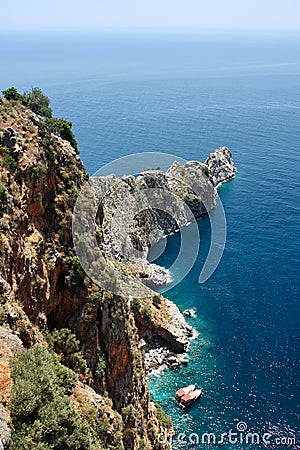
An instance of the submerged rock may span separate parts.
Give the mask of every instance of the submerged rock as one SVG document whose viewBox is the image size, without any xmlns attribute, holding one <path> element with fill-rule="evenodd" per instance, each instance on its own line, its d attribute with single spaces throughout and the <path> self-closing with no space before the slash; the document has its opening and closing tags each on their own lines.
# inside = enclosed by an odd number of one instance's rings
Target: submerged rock
<svg viewBox="0 0 300 450">
<path fill-rule="evenodd" d="M 187 317 L 195 318 L 196 316 L 196 309 L 194 308 L 190 308 L 192 309 L 186 309 L 183 311 L 183 315 Z"/>
</svg>

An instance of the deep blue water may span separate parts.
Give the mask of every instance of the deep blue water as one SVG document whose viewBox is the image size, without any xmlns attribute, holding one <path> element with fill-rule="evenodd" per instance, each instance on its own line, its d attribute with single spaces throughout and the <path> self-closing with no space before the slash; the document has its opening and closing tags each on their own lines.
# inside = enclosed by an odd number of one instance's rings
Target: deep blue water
<svg viewBox="0 0 300 450">
<path fill-rule="evenodd" d="M 246 422 L 250 430 L 262 434 L 270 429 L 275 433 L 268 448 L 300 448 L 299 439 L 296 445 L 275 444 L 275 436 L 294 435 L 299 422 L 299 260 L 300 72 L 300 34 L 234 33 L 116 33 L 109 32 L 96 35 L 16 36 L 1 35 L 1 56 L 0 90 L 14 85 L 21 90 L 38 85 L 50 96 L 55 115 L 72 120 L 81 151 L 81 157 L 90 173 L 119 156 L 145 151 L 163 151 L 190 159 L 204 160 L 209 152 L 221 145 L 226 145 L 232 150 L 238 173 L 236 178 L 220 188 L 219 193 L 226 213 L 228 229 L 227 243 L 221 263 L 212 277 L 202 286 L 197 281 L 210 241 L 210 226 L 208 218 L 200 220 L 201 248 L 196 264 L 188 277 L 166 294 L 182 309 L 197 306 L 198 316 L 189 322 L 199 331 L 199 338 L 192 344 L 190 365 L 177 371 L 170 371 L 149 383 L 154 397 L 160 402 L 173 419 L 175 428 L 174 448 L 205 448 L 248 449 L 250 445 L 243 444 L 195 445 L 187 442 L 178 444 L 178 433 L 194 433 L 214 432 L 218 435 L 235 429 L 238 421 Z M 184 413 L 173 403 L 172 398 L 177 388 L 193 381 L 204 387 L 202 399 Z M 162 265 L 169 266 L 178 246 L 179 235 L 169 237 L 167 249 L 159 261 Z M 263 448 L 261 443 L 251 448 Z"/>
</svg>

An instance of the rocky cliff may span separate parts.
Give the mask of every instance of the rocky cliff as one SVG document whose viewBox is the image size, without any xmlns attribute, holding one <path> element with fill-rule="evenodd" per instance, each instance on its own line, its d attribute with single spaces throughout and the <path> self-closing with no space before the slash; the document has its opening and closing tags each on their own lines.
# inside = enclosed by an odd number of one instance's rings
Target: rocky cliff
<svg viewBox="0 0 300 450">
<path fill-rule="evenodd" d="M 80 341 L 81 352 L 87 364 L 87 372 L 80 375 L 71 399 L 83 418 L 87 407 L 96 414 L 95 427 L 104 422 L 106 426 L 88 448 L 163 449 L 169 446 L 158 442 L 162 414 L 151 401 L 146 381 L 145 362 L 141 344 L 165 346 L 172 355 L 185 351 L 192 331 L 174 305 L 160 295 L 139 299 L 121 296 L 104 291 L 92 282 L 83 271 L 74 250 L 72 238 L 72 215 L 78 194 L 84 182 L 89 178 L 77 153 L 68 142 L 51 133 L 42 118 L 17 102 L 9 102 L 4 99 L 0 101 L 0 336 L 0 421 L 1 445 L 8 449 L 11 431 L 10 406 L 10 395 L 12 383 L 10 358 L 22 348 L 31 348 L 36 344 L 47 347 L 45 333 L 54 329 L 69 328 Z M 205 164 L 190 162 L 181 167 L 175 162 L 166 174 L 159 171 L 145 172 L 136 178 L 130 177 L 120 180 L 111 177 L 107 182 L 119 185 L 117 201 L 128 205 L 133 192 L 146 186 L 161 187 L 167 192 L 179 194 L 197 218 L 214 206 L 216 185 L 235 175 L 229 149 L 223 148 L 210 155 Z M 113 211 L 112 198 L 107 197 L 98 221 L 99 243 L 107 258 L 130 267 L 130 277 L 149 278 L 149 265 L 146 259 L 149 249 L 160 237 L 174 231 L 190 222 L 190 213 L 184 213 L 178 203 L 177 221 L 164 212 L 147 211 L 136 218 L 129 234 L 130 244 L 137 250 L 138 258 L 132 259 L 121 247 L 127 226 L 119 209 L 120 222 L 117 230 L 112 219 Z"/>
<path fill-rule="evenodd" d="M 46 345 L 44 331 L 65 327 L 70 328 L 80 341 L 82 353 L 88 365 L 88 372 L 83 378 L 75 393 L 84 395 L 90 407 L 108 423 L 104 434 L 94 444 L 96 448 L 152 449 L 166 447 L 158 444 L 157 437 L 160 430 L 155 406 L 150 400 L 145 374 L 143 356 L 139 348 L 139 335 L 134 313 L 125 299 L 104 292 L 91 282 L 82 270 L 74 252 L 72 240 L 72 213 L 77 196 L 82 184 L 88 177 L 80 159 L 69 143 L 52 134 L 41 118 L 17 102 L 0 101 L 0 259 L 0 371 L 1 387 L 0 428 L 2 444 L 7 447 L 10 434 L 9 405 L 12 380 L 10 374 L 10 357 L 21 348 L 30 348 L 35 344 Z"/>
</svg>

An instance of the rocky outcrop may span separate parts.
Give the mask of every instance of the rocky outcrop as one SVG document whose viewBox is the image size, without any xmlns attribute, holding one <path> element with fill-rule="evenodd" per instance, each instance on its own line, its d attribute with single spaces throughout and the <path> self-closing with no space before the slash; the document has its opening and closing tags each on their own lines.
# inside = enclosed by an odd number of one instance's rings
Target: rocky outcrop
<svg viewBox="0 0 300 450">
<path fill-rule="evenodd" d="M 177 353 L 184 353 L 188 348 L 190 341 L 194 336 L 194 331 L 192 327 L 188 325 L 176 305 L 168 300 L 160 296 L 160 303 L 157 307 L 151 306 L 151 320 L 143 314 L 143 309 L 139 308 L 135 313 L 135 316 L 139 331 L 140 337 L 144 339 L 150 347 L 158 342 L 170 349 L 170 351 Z M 155 308 L 159 310 L 159 314 L 155 313 Z"/>
<path fill-rule="evenodd" d="M 98 221 L 101 232 L 101 245 L 106 255 L 124 264 L 134 264 L 140 269 L 136 270 L 143 282 L 152 288 L 164 284 L 170 280 L 170 274 L 162 268 L 148 262 L 147 257 L 151 248 L 164 237 L 181 229 L 211 211 L 216 206 L 216 186 L 234 177 L 236 171 L 232 158 L 231 152 L 225 147 L 221 147 L 210 154 L 205 163 L 190 161 L 182 165 L 175 161 L 165 173 L 160 170 L 145 171 L 136 178 L 132 176 L 125 176 L 119 179 L 113 175 L 105 177 L 93 178 L 94 183 L 98 197 L 101 201 L 101 214 Z"/>
<path fill-rule="evenodd" d="M 230 151 L 227 147 L 221 147 L 210 154 L 205 162 L 208 168 L 210 173 L 210 177 L 213 183 L 216 187 L 225 182 L 235 177 L 236 169 L 233 163 L 232 159 L 232 155 Z"/>
</svg>

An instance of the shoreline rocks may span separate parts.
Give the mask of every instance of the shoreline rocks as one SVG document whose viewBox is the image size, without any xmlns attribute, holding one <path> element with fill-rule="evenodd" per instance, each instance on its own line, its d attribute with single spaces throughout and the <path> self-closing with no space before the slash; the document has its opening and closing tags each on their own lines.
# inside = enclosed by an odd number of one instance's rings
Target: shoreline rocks
<svg viewBox="0 0 300 450">
<path fill-rule="evenodd" d="M 166 308 L 168 308 L 171 317 L 170 326 L 168 327 L 168 331 L 172 336 L 176 343 L 168 341 L 165 334 L 155 330 L 157 334 L 153 333 L 145 333 L 143 339 L 142 347 L 145 351 L 145 358 L 146 372 L 149 377 L 157 376 L 167 369 L 175 369 L 183 365 L 187 365 L 189 361 L 188 354 L 190 350 L 190 345 L 192 341 L 198 338 L 199 334 L 194 328 L 187 324 L 183 315 L 172 301 L 166 300 Z M 179 342 L 182 346 L 177 346 Z"/>
<path fill-rule="evenodd" d="M 139 268 L 139 276 L 147 286 L 154 289 L 161 286 L 164 286 L 172 282 L 172 276 L 169 270 L 159 265 L 142 260 L 135 261 Z"/>
<path fill-rule="evenodd" d="M 159 375 L 167 369 L 176 369 L 182 366 L 186 366 L 189 362 L 189 358 L 188 354 L 190 350 L 190 343 L 198 337 L 198 332 L 193 328 L 193 335 L 188 337 L 188 344 L 184 352 L 180 353 L 173 352 L 169 348 L 158 341 L 152 343 L 144 346 L 145 354 L 145 362 L 146 372 L 147 376 L 151 378 Z"/>
<path fill-rule="evenodd" d="M 145 362 L 146 372 L 147 376 L 151 378 L 161 374 L 164 370 L 169 369 L 176 369 L 182 366 L 187 365 L 189 361 L 187 357 L 183 357 L 183 354 L 178 354 L 171 352 L 168 348 L 157 345 L 157 347 L 148 349 L 145 354 Z"/>
</svg>

